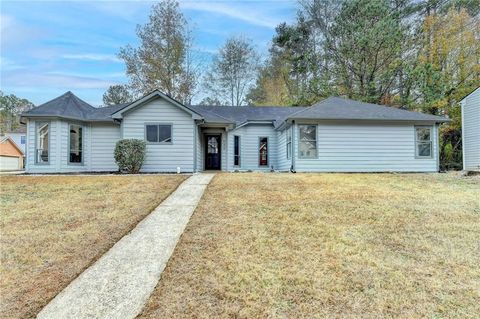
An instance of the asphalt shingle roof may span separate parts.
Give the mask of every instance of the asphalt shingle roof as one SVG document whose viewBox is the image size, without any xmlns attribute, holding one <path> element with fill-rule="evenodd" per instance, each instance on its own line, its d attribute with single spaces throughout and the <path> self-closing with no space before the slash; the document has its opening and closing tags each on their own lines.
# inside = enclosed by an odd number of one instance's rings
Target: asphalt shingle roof
<svg viewBox="0 0 480 319">
<path fill-rule="evenodd" d="M 44 116 L 60 117 L 62 118 L 75 119 L 83 121 L 112 121 L 111 114 L 131 103 L 128 103 L 98 108 L 94 107 L 77 97 L 71 92 L 69 91 L 64 94 L 52 100 L 38 106 L 22 114 L 22 115 L 27 117 Z"/>
<path fill-rule="evenodd" d="M 190 107 L 195 110 L 203 116 L 205 116 L 206 123 L 208 120 L 208 114 L 213 114 L 238 125 L 250 121 L 277 121 L 297 112 L 306 109 L 306 107 L 293 107 L 271 106 L 219 106 L 198 105 Z"/>
<path fill-rule="evenodd" d="M 247 106 L 215 106 L 201 105 L 188 107 L 201 115 L 207 123 L 222 123 L 239 125 L 249 121 L 270 121 L 277 127 L 287 119 L 348 120 L 379 120 L 402 121 L 423 121 L 444 122 L 449 120 L 446 118 L 384 106 L 367 103 L 336 97 L 330 97 L 310 107 L 290 107 L 268 106 L 263 107 Z M 112 121 L 111 115 L 129 105 L 128 103 L 98 108 L 94 107 L 77 97 L 70 91 L 21 115 L 26 117 L 45 116 L 59 117 L 84 121 Z"/>
<path fill-rule="evenodd" d="M 291 115 L 287 118 L 294 119 L 324 119 L 347 120 L 374 120 L 405 121 L 427 121 L 444 122 L 449 120 L 443 117 L 405 110 L 393 107 L 385 106 L 362 102 L 352 100 L 338 97 L 330 97 L 309 108 Z"/>
</svg>

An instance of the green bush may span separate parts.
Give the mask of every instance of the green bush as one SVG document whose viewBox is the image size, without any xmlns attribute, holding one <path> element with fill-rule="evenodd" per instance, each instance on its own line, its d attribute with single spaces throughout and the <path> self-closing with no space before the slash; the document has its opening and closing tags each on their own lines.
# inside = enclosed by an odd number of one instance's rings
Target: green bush
<svg viewBox="0 0 480 319">
<path fill-rule="evenodd" d="M 114 157 L 117 164 L 121 172 L 132 173 L 130 174 L 138 173 L 140 170 L 145 158 L 146 146 L 145 141 L 137 139 L 122 139 L 116 143 L 114 153 Z"/>
</svg>

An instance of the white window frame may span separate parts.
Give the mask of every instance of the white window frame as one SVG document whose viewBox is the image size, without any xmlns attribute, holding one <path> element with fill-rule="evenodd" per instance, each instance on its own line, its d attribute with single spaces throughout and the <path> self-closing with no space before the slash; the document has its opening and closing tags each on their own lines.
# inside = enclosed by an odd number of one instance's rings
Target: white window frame
<svg viewBox="0 0 480 319">
<path fill-rule="evenodd" d="M 432 159 L 433 157 L 433 130 L 432 126 L 415 126 L 414 129 L 415 149 L 415 158 L 420 159 Z M 428 129 L 430 133 L 429 135 L 430 137 L 429 141 L 425 140 L 418 140 L 418 136 L 417 131 L 420 129 Z M 428 143 L 430 146 L 430 155 L 428 156 L 423 156 L 419 155 L 419 145 L 422 144 L 426 144 Z"/>
<path fill-rule="evenodd" d="M 298 148 L 297 152 L 298 154 L 298 158 L 303 159 L 314 159 L 318 158 L 318 135 L 317 137 L 318 131 L 318 126 L 315 124 L 299 124 L 298 127 Z M 300 153 L 300 146 L 303 141 L 301 139 L 301 128 L 307 126 L 313 126 L 315 129 L 315 140 L 305 140 L 305 141 L 312 142 L 314 141 L 315 149 L 315 155 L 313 156 L 301 156 Z"/>
<path fill-rule="evenodd" d="M 35 124 L 35 152 L 34 157 L 35 155 L 35 161 L 34 161 L 36 165 L 49 165 L 50 163 L 50 159 L 51 151 L 50 153 L 51 135 L 51 121 L 36 121 Z M 39 157 L 38 151 L 39 149 L 39 128 L 41 124 L 47 124 L 48 126 L 48 150 L 47 148 L 48 159 L 46 162 L 42 162 L 38 161 Z"/>
<path fill-rule="evenodd" d="M 233 148 L 233 163 L 235 167 L 240 167 L 241 165 L 241 137 L 238 135 L 234 135 Z M 238 138 L 238 155 L 235 154 L 235 138 Z M 238 157 L 238 164 L 235 164 L 235 158 Z"/>
<path fill-rule="evenodd" d="M 68 142 L 67 157 L 68 165 L 83 165 L 84 163 L 84 152 L 85 144 L 84 146 L 85 140 L 85 126 L 82 125 L 77 123 L 68 123 Z M 82 142 L 81 157 L 81 161 L 79 162 L 72 162 L 70 161 L 71 143 L 71 139 L 70 135 L 71 133 L 70 131 L 72 124 L 81 128 L 81 138 Z"/>
<path fill-rule="evenodd" d="M 169 145 L 173 144 L 173 123 L 152 122 L 146 122 L 148 123 L 144 123 L 144 139 L 147 144 L 167 145 Z M 170 141 L 168 142 L 161 142 L 159 141 L 160 137 L 159 138 L 160 131 L 159 126 L 169 126 L 170 128 Z M 147 140 L 147 126 L 157 126 L 157 140 L 156 142 L 152 142 Z"/>
</svg>

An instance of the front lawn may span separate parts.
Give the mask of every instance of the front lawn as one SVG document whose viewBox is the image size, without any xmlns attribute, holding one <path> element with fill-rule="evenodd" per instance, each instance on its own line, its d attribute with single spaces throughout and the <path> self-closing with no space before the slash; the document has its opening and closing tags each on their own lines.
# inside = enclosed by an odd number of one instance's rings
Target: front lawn
<svg viewBox="0 0 480 319">
<path fill-rule="evenodd" d="M 129 231 L 175 189 L 187 177 L 178 175 L 146 175 L 142 176 L 0 176 L 0 202 L 1 206 L 0 241 L 1 260 L 0 269 L 0 318 L 22 318 L 33 317 L 50 300 Z"/>
<path fill-rule="evenodd" d="M 140 318 L 266 318 L 478 318 L 480 311 L 480 180 L 476 178 L 463 178 L 447 174 L 218 174 L 210 184 L 179 243 L 143 313 Z"/>
</svg>

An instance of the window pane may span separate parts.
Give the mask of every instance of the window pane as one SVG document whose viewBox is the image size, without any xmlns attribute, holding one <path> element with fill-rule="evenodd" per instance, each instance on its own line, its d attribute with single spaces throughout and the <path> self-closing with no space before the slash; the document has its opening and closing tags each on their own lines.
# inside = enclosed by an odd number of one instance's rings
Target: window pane
<svg viewBox="0 0 480 319">
<path fill-rule="evenodd" d="M 268 164 L 268 140 L 266 137 L 262 137 L 261 139 L 260 137 L 259 150 L 259 165 L 262 166 L 267 166 Z"/>
<path fill-rule="evenodd" d="M 423 142 L 417 144 L 418 150 L 418 156 L 423 157 L 431 157 L 431 142 Z"/>
<path fill-rule="evenodd" d="M 81 163 L 82 161 L 82 153 L 83 149 L 82 140 L 83 135 L 82 133 L 83 129 L 81 126 L 77 125 L 70 125 L 70 141 L 69 162 L 72 163 Z"/>
<path fill-rule="evenodd" d="M 316 140 L 316 126 L 312 125 L 301 125 L 299 126 L 300 132 L 300 140 Z"/>
<path fill-rule="evenodd" d="M 49 123 L 38 123 L 37 128 L 36 155 L 36 159 L 37 163 L 48 163 L 49 159 Z"/>
<path fill-rule="evenodd" d="M 234 136 L 234 164 L 235 166 L 239 166 L 240 164 L 240 137 L 238 136 Z"/>
<path fill-rule="evenodd" d="M 146 136 L 147 142 L 158 142 L 158 126 L 156 125 L 146 125 Z"/>
<path fill-rule="evenodd" d="M 430 133 L 430 128 L 417 128 L 417 140 L 420 141 L 430 141 L 431 138 Z"/>
<path fill-rule="evenodd" d="M 317 156 L 316 147 L 316 141 L 301 141 L 299 144 L 299 151 L 300 157 L 307 158 L 314 158 Z"/>
<path fill-rule="evenodd" d="M 171 136 L 171 125 L 160 125 L 158 126 L 159 130 L 159 142 L 163 143 L 170 142 L 172 141 Z"/>
<path fill-rule="evenodd" d="M 316 125 L 300 125 L 299 128 L 300 133 L 299 134 L 299 157 L 304 158 L 313 158 L 317 157 L 316 134 Z"/>
</svg>

